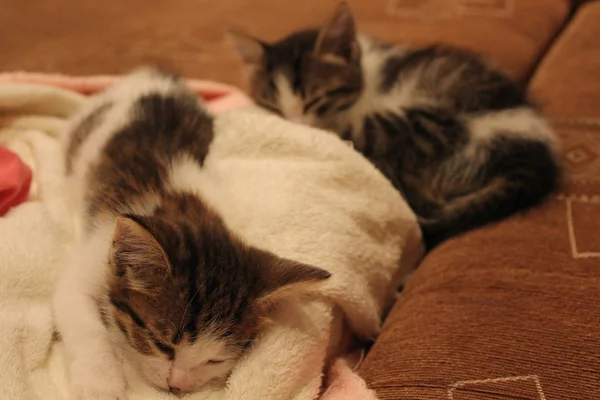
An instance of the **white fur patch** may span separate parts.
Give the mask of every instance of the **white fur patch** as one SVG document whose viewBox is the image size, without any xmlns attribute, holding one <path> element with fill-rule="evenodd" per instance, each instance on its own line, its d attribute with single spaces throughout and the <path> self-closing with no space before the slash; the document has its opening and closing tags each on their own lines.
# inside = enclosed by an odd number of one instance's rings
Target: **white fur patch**
<svg viewBox="0 0 600 400">
<path fill-rule="evenodd" d="M 311 124 L 305 120 L 307 116 L 304 115 L 304 105 L 303 101 L 293 90 L 289 80 L 282 73 L 278 73 L 275 77 L 274 81 L 278 91 L 278 100 L 280 109 L 283 115 L 290 121 L 303 124 Z"/>
<path fill-rule="evenodd" d="M 469 117 L 467 121 L 467 126 L 471 134 L 473 139 L 480 141 L 488 141 L 500 135 L 509 138 L 520 138 L 540 141 L 552 146 L 556 147 L 556 140 L 552 129 L 547 120 L 538 113 L 530 108 L 526 107 L 519 108 L 487 113 L 483 115 L 474 117 Z"/>
<path fill-rule="evenodd" d="M 78 399 L 105 398 L 119 398 L 125 394 L 125 383 L 119 363 L 113 355 L 111 337 L 99 318 L 97 300 L 103 297 L 105 288 L 106 266 L 105 262 L 112 235 L 112 225 L 102 225 L 88 239 L 80 243 L 72 253 L 66 267 L 59 280 L 54 294 L 53 305 L 56 325 L 62 336 L 65 348 L 71 363 L 70 375 L 73 395 Z"/>
<path fill-rule="evenodd" d="M 213 170 L 210 175 L 192 157 L 186 156 L 181 156 L 173 161 L 170 168 L 168 181 L 172 190 L 177 191 L 191 193 L 198 195 L 203 201 L 207 205 L 221 216 L 226 224 L 231 228 L 231 224 L 237 223 L 238 217 L 238 211 L 234 201 L 228 194 L 226 187 L 218 184 L 219 178 L 216 166 L 213 166 Z M 205 162 L 205 166 L 210 162 L 209 158 Z"/>
<path fill-rule="evenodd" d="M 169 173 L 169 178 L 168 180 L 172 189 L 179 191 L 184 191 L 199 194 L 199 188 L 205 179 L 199 164 L 191 157 L 187 156 L 182 156 L 173 160 Z"/>
<path fill-rule="evenodd" d="M 363 148 L 365 140 L 362 127 L 365 115 L 388 110 L 395 114 L 399 113 L 401 108 L 415 104 L 418 100 L 414 90 L 416 86 L 416 79 L 405 82 L 398 88 L 393 88 L 389 93 L 381 93 L 380 87 L 382 79 L 381 71 L 386 61 L 392 54 L 402 52 L 400 48 L 391 48 L 387 50 L 374 49 L 375 45 L 372 39 L 366 36 L 359 36 L 359 43 L 362 55 L 361 64 L 363 72 L 364 86 L 362 95 L 352 107 L 339 115 L 339 121 L 349 121 L 353 128 L 353 140 L 358 148 Z M 377 141 L 376 150 L 384 150 L 379 147 L 385 146 L 385 141 Z"/>
</svg>

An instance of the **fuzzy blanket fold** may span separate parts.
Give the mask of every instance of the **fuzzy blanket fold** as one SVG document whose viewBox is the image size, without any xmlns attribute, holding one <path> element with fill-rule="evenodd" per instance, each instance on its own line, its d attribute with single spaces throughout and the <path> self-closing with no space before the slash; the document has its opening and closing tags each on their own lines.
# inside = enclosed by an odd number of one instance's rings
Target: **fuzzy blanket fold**
<svg viewBox="0 0 600 400">
<path fill-rule="evenodd" d="M 359 338 L 372 338 L 378 333 L 382 315 L 393 299 L 392 280 L 412 269 L 422 253 L 418 224 L 410 209 L 385 178 L 357 153 L 337 138 L 317 130 L 295 125 L 257 111 L 230 110 L 251 104 L 239 91 L 216 83 L 220 94 L 212 96 L 207 83 L 196 82 L 194 86 L 201 95 L 206 88 L 209 109 L 216 113 L 216 134 L 200 178 L 204 194 L 231 227 L 250 242 L 284 256 L 328 269 L 334 276 L 314 297 L 291 304 L 286 313 L 275 317 L 278 322 L 258 340 L 254 349 L 235 369 L 226 388 L 189 395 L 189 400 L 292 400 L 371 400 L 376 398 L 340 356 L 345 349 L 340 346 L 349 331 Z M 50 298 L 54 280 L 60 270 L 65 249 L 72 241 L 70 213 L 64 206 L 62 155 L 58 140 L 66 120 L 86 100 L 83 94 L 93 92 L 115 81 L 113 77 L 87 78 L 18 74 L 0 75 L 0 143 L 19 155 L 34 173 L 30 201 L 11 210 L 0 222 L 0 389 L 0 399 L 55 400 L 68 398 L 68 381 L 61 344 L 53 333 Z M 129 369 L 130 400 L 176 399 L 170 395 L 150 388 Z"/>
</svg>

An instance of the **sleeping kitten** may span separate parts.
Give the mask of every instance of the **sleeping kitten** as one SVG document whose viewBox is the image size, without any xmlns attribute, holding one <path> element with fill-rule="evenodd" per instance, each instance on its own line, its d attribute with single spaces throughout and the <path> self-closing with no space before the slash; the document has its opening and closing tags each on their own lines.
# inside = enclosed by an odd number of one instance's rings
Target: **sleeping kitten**
<svg viewBox="0 0 600 400">
<path fill-rule="evenodd" d="M 327 24 L 319 30 L 306 30 L 295 33 L 271 45 L 240 33 L 231 33 L 238 51 L 248 68 L 252 96 L 259 105 L 290 120 L 330 130 L 349 141 L 381 170 L 403 194 L 419 218 L 427 246 L 431 248 L 448 238 L 534 206 L 555 189 L 559 180 L 559 169 L 555 148 L 555 137 L 548 123 L 527 98 L 522 88 L 503 74 L 472 55 L 436 47 L 411 50 L 387 44 L 356 34 L 354 20 L 346 3 L 341 3 Z"/>
<path fill-rule="evenodd" d="M 130 362 L 149 383 L 158 388 L 175 393 L 196 391 L 206 383 L 225 380 L 240 357 L 249 350 L 252 340 L 264 327 L 270 309 L 285 295 L 296 295 L 310 284 L 328 279 L 329 272 L 282 258 L 245 244 L 229 230 L 220 217 L 195 193 L 178 188 L 184 164 L 188 169 L 191 161 L 201 168 L 213 136 L 213 120 L 199 105 L 195 96 L 178 78 L 151 70 L 141 70 L 94 99 L 74 122 L 66 146 L 66 166 L 80 225 L 77 245 L 56 289 L 54 303 L 56 323 L 62 337 L 69 362 L 74 400 L 113 400 L 126 398 L 126 386 L 120 359 Z"/>
</svg>

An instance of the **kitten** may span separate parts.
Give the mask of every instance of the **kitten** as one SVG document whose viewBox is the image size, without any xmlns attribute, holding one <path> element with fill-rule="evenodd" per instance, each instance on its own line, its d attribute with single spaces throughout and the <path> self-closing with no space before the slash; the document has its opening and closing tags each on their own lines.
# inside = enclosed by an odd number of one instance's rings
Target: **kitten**
<svg viewBox="0 0 600 400">
<path fill-rule="evenodd" d="M 326 271 L 285 259 L 246 244 L 228 229 L 221 218 L 195 193 L 177 188 L 179 164 L 194 162 L 201 169 L 213 136 L 213 120 L 199 105 L 195 96 L 178 77 L 147 69 L 136 72 L 114 87 L 93 99 L 73 124 L 66 146 L 66 166 L 80 227 L 72 257 L 57 285 L 53 303 L 57 327 L 62 337 L 69 362 L 73 394 L 76 400 L 113 400 L 126 398 L 126 388 L 120 359 L 130 362 L 149 383 L 162 390 L 179 393 L 196 391 L 205 384 L 225 380 L 240 357 L 248 351 L 253 340 L 265 327 L 269 311 L 285 295 L 298 295 L 305 288 L 330 277 Z"/>
<path fill-rule="evenodd" d="M 328 23 L 319 30 L 302 30 L 271 45 L 242 33 L 230 33 L 235 45 L 248 70 L 252 97 L 261 106 L 293 121 L 326 129 L 353 143 L 354 147 L 373 162 L 403 194 L 419 218 L 427 247 L 431 248 L 448 238 L 534 206 L 544 199 L 558 184 L 560 170 L 556 155 L 554 134 L 548 123 L 527 98 L 522 88 L 506 76 L 474 56 L 457 51 L 433 47 L 409 50 L 356 34 L 354 19 L 346 3 L 341 3 Z"/>
</svg>

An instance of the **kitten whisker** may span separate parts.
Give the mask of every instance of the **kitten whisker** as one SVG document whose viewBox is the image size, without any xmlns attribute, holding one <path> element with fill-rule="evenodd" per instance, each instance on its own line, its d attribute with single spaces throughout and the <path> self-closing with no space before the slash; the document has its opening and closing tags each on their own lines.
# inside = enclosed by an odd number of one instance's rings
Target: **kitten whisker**
<svg viewBox="0 0 600 400">
<path fill-rule="evenodd" d="M 182 329 L 183 329 L 184 325 L 184 322 L 187 315 L 187 312 L 190 306 L 195 298 L 199 293 L 200 288 L 199 290 L 198 288 L 188 303 L 184 310 L 181 320 L 179 324 L 179 328 L 175 330 L 177 332 Z"/>
</svg>

